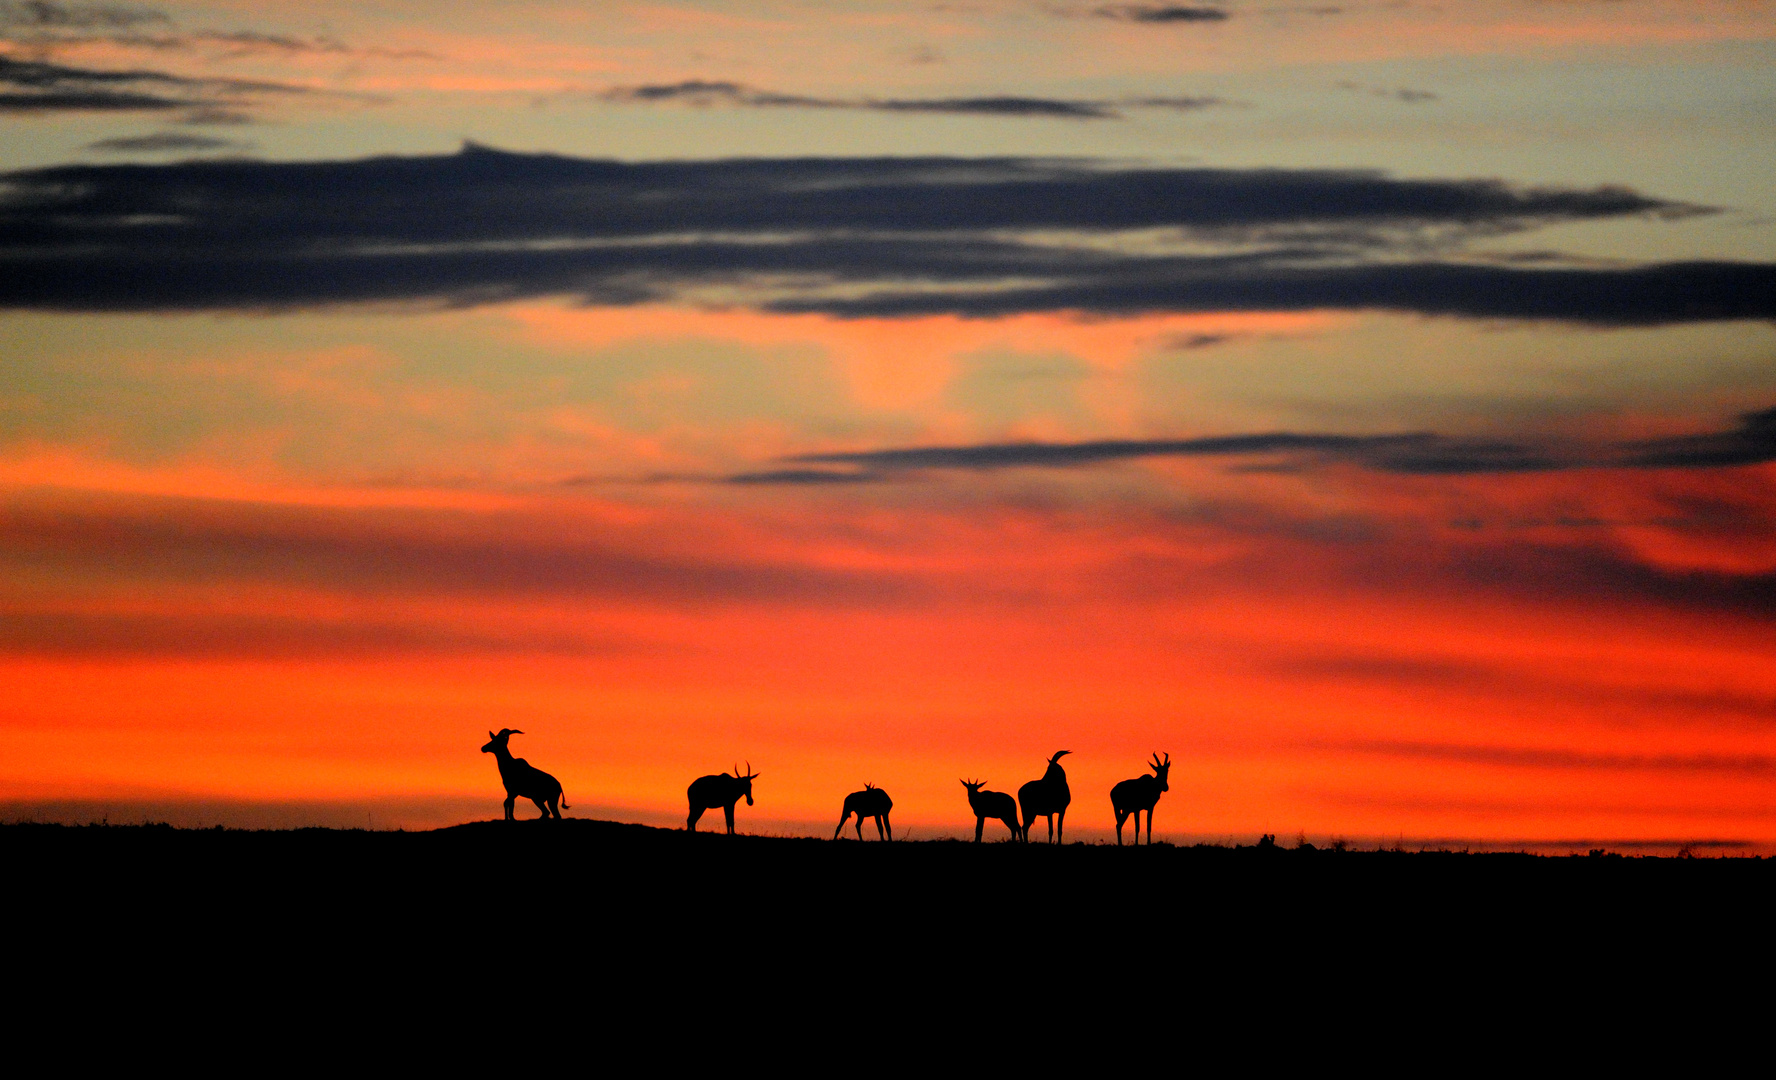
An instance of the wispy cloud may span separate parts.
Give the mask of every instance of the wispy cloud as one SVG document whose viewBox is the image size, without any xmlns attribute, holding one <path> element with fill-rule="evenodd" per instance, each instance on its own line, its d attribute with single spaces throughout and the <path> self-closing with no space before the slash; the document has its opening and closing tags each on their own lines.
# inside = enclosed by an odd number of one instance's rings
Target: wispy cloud
<svg viewBox="0 0 1776 1080">
<path fill-rule="evenodd" d="M 1440 100 L 1438 95 L 1434 92 L 1404 87 L 1388 87 L 1376 86 L 1349 81 L 1341 81 L 1336 85 L 1343 90 L 1393 100 L 1408 104 L 1416 104 Z"/>
<path fill-rule="evenodd" d="M 221 110 L 234 112 L 254 104 L 265 95 L 308 94 L 306 88 L 290 84 L 258 80 L 191 78 L 151 69 L 108 70 L 78 67 L 44 61 L 24 60 L 0 55 L 0 112 L 33 113 L 90 111 L 121 112 L 188 110 L 191 119 L 201 122 L 206 112 Z"/>
<path fill-rule="evenodd" d="M 1219 7 L 1192 5 L 1149 4 L 1123 4 L 1101 6 L 1092 10 L 1091 14 L 1099 18 L 1150 24 L 1216 23 L 1225 21 L 1230 17 L 1228 11 Z"/>
<path fill-rule="evenodd" d="M 253 149 L 254 144 L 250 142 L 179 132 L 158 132 L 145 135 L 103 139 L 87 144 L 87 149 L 104 153 L 165 153 L 227 151 L 241 152 Z"/>
<path fill-rule="evenodd" d="M 0 0 L 0 30 L 118 30 L 136 28 L 146 25 L 169 24 L 172 20 L 163 12 L 133 5 L 105 3 L 67 3 L 56 0 Z"/>
<path fill-rule="evenodd" d="M 1392 474 L 1444 475 L 1531 472 L 1581 468 L 1708 468 L 1776 461 L 1776 408 L 1745 414 L 1734 428 L 1719 432 L 1597 445 L 1461 438 L 1423 432 L 1375 435 L 1275 432 L 1184 439 L 1102 440 L 1067 443 L 1026 442 L 895 448 L 797 455 L 784 460 L 795 466 L 844 466 L 854 471 L 809 472 L 802 469 L 746 473 L 732 479 L 737 482 L 828 483 L 877 479 L 913 470 L 992 470 L 1012 468 L 1074 468 L 1155 457 L 1252 458 L 1286 459 L 1297 465 L 1349 464 Z"/>
<path fill-rule="evenodd" d="M 1186 111 L 1228 104 L 1214 96 L 1187 96 L 1108 99 L 1065 99 L 1010 95 L 941 97 L 933 98 L 817 97 L 762 90 L 730 81 L 688 80 L 678 82 L 610 88 L 599 95 L 603 100 L 623 104 L 685 104 L 700 107 L 796 108 L 1086 120 L 1120 120 L 1122 108 L 1161 108 Z"/>
</svg>

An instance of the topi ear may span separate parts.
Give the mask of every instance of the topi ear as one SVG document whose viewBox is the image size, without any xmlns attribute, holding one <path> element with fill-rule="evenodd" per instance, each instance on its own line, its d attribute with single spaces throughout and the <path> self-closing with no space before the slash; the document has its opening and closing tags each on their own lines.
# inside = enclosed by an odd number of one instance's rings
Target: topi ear
<svg viewBox="0 0 1776 1080">
<path fill-rule="evenodd" d="M 489 730 L 488 735 L 490 740 L 498 738 L 493 731 Z"/>
</svg>

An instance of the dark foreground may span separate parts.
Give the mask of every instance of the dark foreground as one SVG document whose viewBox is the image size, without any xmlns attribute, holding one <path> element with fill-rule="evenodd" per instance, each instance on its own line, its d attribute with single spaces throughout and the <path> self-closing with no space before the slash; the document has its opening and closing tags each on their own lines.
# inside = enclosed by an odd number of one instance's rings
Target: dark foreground
<svg viewBox="0 0 1776 1080">
<path fill-rule="evenodd" d="M 687 929 L 700 924 L 812 934 L 897 925 L 991 938 L 1018 927 L 1088 937 L 1146 925 L 1247 925 L 1275 918 L 1274 933 L 1306 932 L 1333 919 L 1350 926 L 1558 926 L 1633 911 L 1649 916 L 1698 907 L 1719 914 L 1767 909 L 1776 881 L 1776 859 L 1707 859 L 1267 849 L 1259 847 L 1131 847 L 931 841 L 892 843 L 722 835 L 585 819 L 477 822 L 423 833 L 314 829 L 262 831 L 135 826 L 0 825 L 0 859 L 16 881 L 36 881 L 47 887 L 15 891 L 8 900 L 51 913 L 61 908 L 144 912 L 232 921 L 420 918 L 461 908 L 504 911 L 527 926 L 566 922 Z"/>
<path fill-rule="evenodd" d="M 827 995 L 841 1012 L 874 980 L 930 987 L 933 994 L 994 997 L 1026 992 L 1097 995 L 1090 987 L 1145 986 L 1184 976 L 1193 994 L 1349 993 L 1377 979 L 1399 990 L 1479 977 L 1516 979 L 1556 969 L 1591 980 L 1654 955 L 1666 963 L 1704 940 L 1734 940 L 1763 927 L 1776 892 L 1776 860 L 1647 858 L 1265 850 L 1256 848 L 841 842 L 688 833 L 571 818 L 560 822 L 483 822 L 430 832 L 180 830 L 161 826 L 0 826 L 8 925 L 138 971 L 197 964 L 275 972 L 330 965 L 434 973 L 442 987 L 495 979 L 495 997 L 570 980 L 607 994 L 707 999 L 767 986 Z"/>
</svg>

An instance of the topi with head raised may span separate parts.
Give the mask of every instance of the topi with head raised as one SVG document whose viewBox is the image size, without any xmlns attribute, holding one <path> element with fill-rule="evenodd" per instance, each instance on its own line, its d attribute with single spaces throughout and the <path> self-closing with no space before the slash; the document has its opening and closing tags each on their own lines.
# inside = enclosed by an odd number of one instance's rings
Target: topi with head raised
<svg viewBox="0 0 1776 1080">
<path fill-rule="evenodd" d="M 513 729 L 503 729 L 497 734 L 489 731 L 490 741 L 481 748 L 483 753 L 494 753 L 507 795 L 504 804 L 505 820 L 514 820 L 514 804 L 519 797 L 529 798 L 541 811 L 544 819 L 561 817 L 560 809 L 569 807 L 564 801 L 563 787 L 555 777 L 531 766 L 525 759 L 512 757 L 508 747 L 510 736 L 524 733 Z"/>
<path fill-rule="evenodd" d="M 1122 845 L 1122 831 L 1125 820 L 1132 815 L 1134 819 L 1134 844 L 1140 844 L 1140 813 L 1144 810 L 1147 814 L 1147 826 L 1148 844 L 1152 843 L 1152 813 L 1162 792 L 1168 791 L 1169 752 L 1162 761 L 1159 754 L 1155 753 L 1150 764 L 1155 773 L 1125 780 L 1114 785 L 1110 792 L 1116 823 L 1118 845 Z"/>
<path fill-rule="evenodd" d="M 1050 757 L 1044 777 L 1025 784 L 1019 790 L 1018 799 L 1023 811 L 1022 831 L 1026 840 L 1029 829 L 1037 817 L 1045 817 L 1049 824 L 1049 843 L 1060 842 L 1066 811 L 1070 803 L 1070 792 L 1064 771 L 1058 760 L 1071 752 L 1063 749 Z"/>
</svg>

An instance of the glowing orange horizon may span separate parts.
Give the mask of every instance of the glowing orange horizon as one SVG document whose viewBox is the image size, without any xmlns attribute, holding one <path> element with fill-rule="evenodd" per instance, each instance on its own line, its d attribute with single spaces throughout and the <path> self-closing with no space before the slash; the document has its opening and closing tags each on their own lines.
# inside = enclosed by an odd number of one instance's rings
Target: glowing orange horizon
<svg viewBox="0 0 1776 1080">
<path fill-rule="evenodd" d="M 1511 556 L 1514 547 L 1468 529 L 1415 525 L 1448 491 L 1423 480 L 1361 478 L 1345 489 L 1399 535 L 1348 552 L 1291 539 L 1288 519 L 1174 519 L 1134 503 L 1087 519 L 1065 509 L 869 505 L 812 497 L 800 506 L 659 506 L 621 517 L 580 499 L 367 505 L 347 499 L 211 500 L 206 516 L 130 493 L 30 512 L 15 488 L 10 541 L 53 524 L 65 577 L 31 596 L 14 588 L 3 658 L 8 767 L 0 775 L 0 803 L 159 798 L 249 803 L 424 799 L 497 807 L 497 777 L 476 749 L 486 728 L 524 729 L 516 750 L 563 779 L 570 799 L 672 822 L 688 779 L 746 759 L 764 774 L 755 824 L 820 821 L 865 780 L 889 788 L 903 829 L 963 832 L 959 774 L 1014 791 L 1054 749 L 1070 748 L 1077 836 L 1104 836 L 1110 784 L 1139 772 L 1149 751 L 1172 753 L 1172 787 L 1157 815 L 1160 836 L 1448 836 L 1477 841 L 1601 837 L 1776 839 L 1766 776 L 1774 748 L 1760 723 L 1773 689 L 1761 622 L 1617 596 L 1476 590 L 1463 566 Z M 1598 507 L 1623 508 L 1606 472 L 1587 475 L 1473 478 L 1468 496 L 1519 509 L 1585 491 Z M 1722 551 L 1645 543 L 1646 524 L 1613 530 L 1636 554 L 1679 572 L 1745 567 L 1744 541 L 1726 535 Z M 305 545 L 335 579 L 317 578 L 301 559 L 168 574 L 174 564 L 256 549 L 272 522 L 272 543 Z M 1667 488 L 1763 499 L 1772 469 L 1742 468 L 1732 486 L 1705 472 L 1671 473 Z M 1543 527 L 1538 550 L 1598 558 L 1597 537 Z M 540 566 L 537 578 L 450 568 L 458 558 Z M 642 569 L 557 580 L 550 575 L 602 559 Z M 409 554 L 378 568 L 376 551 L 394 537 Z M 424 561 L 430 585 L 404 578 L 400 559 Z"/>
</svg>

